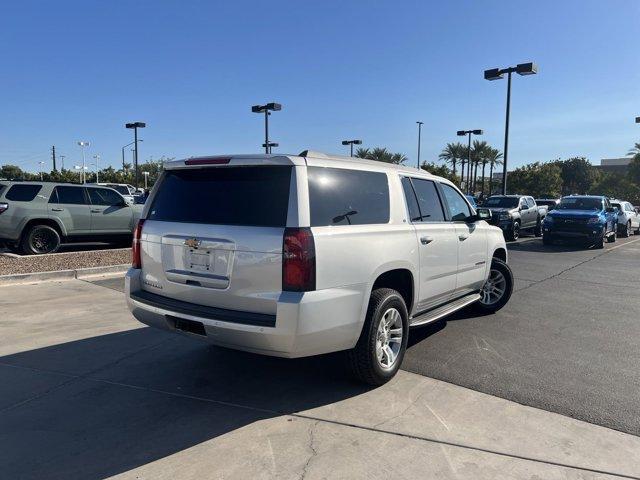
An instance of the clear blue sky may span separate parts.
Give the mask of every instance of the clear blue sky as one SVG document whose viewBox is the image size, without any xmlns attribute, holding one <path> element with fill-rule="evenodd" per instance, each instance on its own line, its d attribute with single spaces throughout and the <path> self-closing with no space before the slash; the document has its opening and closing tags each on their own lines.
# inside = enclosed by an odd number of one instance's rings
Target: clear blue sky
<svg viewBox="0 0 640 480">
<path fill-rule="evenodd" d="M 252 104 L 278 100 L 284 109 L 271 117 L 272 139 L 280 143 L 279 152 L 296 153 L 307 148 L 329 152 L 346 152 L 339 142 L 347 138 L 362 138 L 366 146 L 385 146 L 416 161 L 416 120 L 423 120 L 423 159 L 434 160 L 446 142 L 455 141 L 457 129 L 484 128 L 484 139 L 502 150 L 506 81 L 483 81 L 483 69 L 534 60 L 539 66 L 538 76 L 513 78 L 510 156 L 513 166 L 581 154 L 597 164 L 601 158 L 623 156 L 640 136 L 640 126 L 632 121 L 640 112 L 640 4 L 639 0 L 487 1 L 241 1 L 72 1 L 4 2 L 0 17 L 0 164 L 11 163 L 36 171 L 39 160 L 48 160 L 50 145 L 55 145 L 69 167 L 81 157 L 76 140 L 91 140 L 90 155 L 100 153 L 105 164 L 119 165 L 122 146 L 133 137 L 123 126 L 126 121 L 146 121 L 148 126 L 142 133 L 141 159 L 209 154 L 258 152 L 263 139 L 263 119 L 249 110 Z"/>
</svg>

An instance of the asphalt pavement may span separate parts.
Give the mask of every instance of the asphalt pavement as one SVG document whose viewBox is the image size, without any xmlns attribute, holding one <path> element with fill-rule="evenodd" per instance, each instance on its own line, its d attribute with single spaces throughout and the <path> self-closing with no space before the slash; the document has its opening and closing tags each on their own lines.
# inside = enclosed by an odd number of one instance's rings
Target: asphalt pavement
<svg viewBox="0 0 640 480">
<path fill-rule="evenodd" d="M 406 370 L 521 403 L 640 436 L 640 294 L 638 290 L 640 279 L 640 237 L 633 236 L 607 245 L 603 251 L 572 246 L 543 246 L 539 239 L 529 238 L 508 245 L 510 264 L 516 278 L 516 289 L 509 304 L 497 314 L 479 317 L 467 310 L 443 321 L 412 332 L 408 351 L 402 367 Z"/>
</svg>

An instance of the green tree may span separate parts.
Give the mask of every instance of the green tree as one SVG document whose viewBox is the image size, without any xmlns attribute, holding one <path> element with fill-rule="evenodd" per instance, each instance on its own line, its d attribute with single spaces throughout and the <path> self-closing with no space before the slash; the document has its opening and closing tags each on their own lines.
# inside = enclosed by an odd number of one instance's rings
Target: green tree
<svg viewBox="0 0 640 480">
<path fill-rule="evenodd" d="M 445 178 L 449 180 L 454 184 L 458 185 L 460 180 L 446 164 L 442 165 L 439 165 L 435 163 L 431 163 L 423 161 L 420 168 L 432 174 Z"/>
<path fill-rule="evenodd" d="M 355 155 L 356 157 L 379 161 L 387 163 L 398 164 L 402 164 L 408 159 L 405 155 L 401 153 L 393 153 L 389 151 L 385 148 L 379 147 L 371 149 L 367 148 L 358 148 Z"/>
<path fill-rule="evenodd" d="M 477 173 L 479 164 L 486 163 L 485 156 L 486 158 L 487 149 L 490 148 L 486 141 L 482 141 L 474 140 L 473 143 L 471 155 L 471 159 L 473 168 L 473 173 L 470 177 L 471 181 L 471 191 L 474 192 L 476 191 L 477 181 Z"/>
<path fill-rule="evenodd" d="M 555 162 L 561 167 L 562 174 L 563 194 L 585 194 L 598 181 L 599 173 L 585 157 L 574 157 L 567 160 Z"/>
<path fill-rule="evenodd" d="M 593 185 L 590 193 L 609 196 L 609 197 L 623 199 L 632 202 L 635 206 L 640 200 L 640 186 L 629 174 L 611 173 L 603 173 L 597 182 Z"/>
<path fill-rule="evenodd" d="M 640 153 L 634 156 L 629 165 L 628 170 L 628 175 L 629 179 L 637 185 L 640 186 Z"/>
<path fill-rule="evenodd" d="M 526 194 L 536 197 L 556 197 L 560 195 L 563 183 L 562 178 L 562 169 L 557 163 L 553 162 L 542 163 L 536 162 L 518 168 L 509 173 L 508 184 L 510 192 Z"/>
<path fill-rule="evenodd" d="M 24 177 L 24 173 L 21 168 L 15 165 L 5 164 L 0 169 L 0 178 L 8 180 L 18 179 L 22 179 Z"/>
<path fill-rule="evenodd" d="M 493 175 L 494 167 L 503 163 L 502 160 L 503 155 L 499 150 L 491 147 L 488 148 L 487 155 L 487 162 L 490 166 L 489 177 L 489 195 L 491 195 L 493 191 Z M 484 189 L 482 193 L 484 194 Z"/>
<path fill-rule="evenodd" d="M 439 159 L 443 161 L 447 164 L 451 165 L 452 172 L 453 176 L 456 176 L 456 170 L 457 162 L 463 160 L 466 149 L 461 143 L 457 142 L 458 143 L 448 143 L 439 155 Z"/>
<path fill-rule="evenodd" d="M 633 148 L 629 150 L 628 155 L 636 157 L 639 155 L 640 155 L 640 143 L 636 142 Z"/>
</svg>

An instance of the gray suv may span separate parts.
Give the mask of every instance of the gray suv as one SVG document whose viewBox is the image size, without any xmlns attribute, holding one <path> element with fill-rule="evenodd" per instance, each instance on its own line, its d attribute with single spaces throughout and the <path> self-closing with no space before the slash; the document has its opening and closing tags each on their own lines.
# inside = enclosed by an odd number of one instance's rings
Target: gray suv
<svg viewBox="0 0 640 480">
<path fill-rule="evenodd" d="M 133 265 L 126 275 L 125 290 L 129 307 L 137 320 L 154 327 L 208 341 L 221 346 L 281 357 L 298 357 L 344 351 L 357 378 L 374 385 L 386 382 L 397 372 L 406 349 L 410 327 L 424 326 L 471 304 L 484 313 L 492 313 L 506 305 L 514 285 L 502 231 L 484 221 L 492 215 L 485 209 L 475 210 L 452 182 L 421 170 L 362 159 L 335 157 L 306 151 L 298 155 L 247 155 L 195 158 L 166 163 L 133 236 Z"/>
<path fill-rule="evenodd" d="M 110 188 L 96 186 L 42 182 L 20 182 L 0 181 L 0 242 L 13 251 L 29 254 L 40 254 L 56 252 L 62 242 L 79 241 L 102 241 L 130 243 L 132 232 L 142 210 L 141 206 L 129 205 L 119 193 Z"/>
</svg>

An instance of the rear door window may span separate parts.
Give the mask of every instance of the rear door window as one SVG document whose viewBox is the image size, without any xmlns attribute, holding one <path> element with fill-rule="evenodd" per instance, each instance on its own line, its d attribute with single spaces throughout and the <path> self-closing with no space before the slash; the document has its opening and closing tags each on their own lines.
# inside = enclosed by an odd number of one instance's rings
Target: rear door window
<svg viewBox="0 0 640 480">
<path fill-rule="evenodd" d="M 434 181 L 414 178 L 410 181 L 412 181 L 417 198 L 420 211 L 420 219 L 417 221 L 426 222 L 442 222 L 445 220 L 442 206 Z"/>
<path fill-rule="evenodd" d="M 420 212 L 414 190 L 411 181 L 408 177 L 403 177 L 401 180 L 405 198 L 407 203 L 408 210 L 411 222 L 417 222 L 421 221 L 421 217 Z"/>
<path fill-rule="evenodd" d="M 321 167 L 307 167 L 308 177 L 311 226 L 348 225 L 379 224 L 388 223 L 390 211 L 388 179 L 386 173 Z"/>
<path fill-rule="evenodd" d="M 63 186 L 56 186 L 51 196 L 49 203 L 69 204 L 87 204 L 85 196 L 83 187 Z"/>
<path fill-rule="evenodd" d="M 207 224 L 276 227 L 286 227 L 291 175 L 291 166 L 260 166 L 258 167 L 224 167 L 197 169 L 167 170 L 156 194 L 147 219 L 163 221 Z"/>
<path fill-rule="evenodd" d="M 4 197 L 8 200 L 17 201 L 32 201 L 40 191 L 42 187 L 41 185 L 13 185 L 8 191 Z"/>
</svg>

